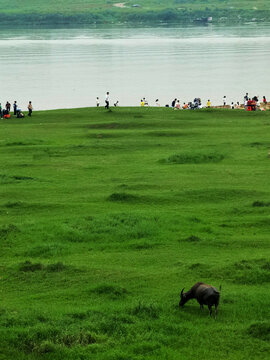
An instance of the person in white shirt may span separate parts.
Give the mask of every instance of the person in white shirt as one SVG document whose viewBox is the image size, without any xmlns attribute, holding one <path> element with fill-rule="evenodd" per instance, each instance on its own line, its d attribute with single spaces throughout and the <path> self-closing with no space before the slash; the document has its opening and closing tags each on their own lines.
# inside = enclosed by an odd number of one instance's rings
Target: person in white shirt
<svg viewBox="0 0 270 360">
<path fill-rule="evenodd" d="M 108 109 L 109 109 L 109 92 L 106 93 L 105 102 L 105 108 Z"/>
<path fill-rule="evenodd" d="M 223 106 L 226 106 L 226 100 L 227 102 L 226 97 L 227 96 L 224 96 L 223 99 Z"/>
<path fill-rule="evenodd" d="M 99 98 L 98 96 L 96 99 L 96 106 L 99 107 L 100 103 Z"/>
<path fill-rule="evenodd" d="M 231 109 L 235 109 L 235 106 L 233 102 L 231 104 Z"/>
<path fill-rule="evenodd" d="M 160 99 L 156 99 L 155 104 L 156 102 L 156 106 L 160 107 L 159 100 Z"/>
</svg>

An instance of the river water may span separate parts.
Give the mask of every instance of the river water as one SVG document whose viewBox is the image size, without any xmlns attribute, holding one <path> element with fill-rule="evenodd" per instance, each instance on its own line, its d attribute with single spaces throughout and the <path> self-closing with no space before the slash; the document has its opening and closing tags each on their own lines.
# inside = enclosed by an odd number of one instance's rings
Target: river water
<svg viewBox="0 0 270 360">
<path fill-rule="evenodd" d="M 221 104 L 225 94 L 229 102 L 243 101 L 243 96 L 246 92 L 270 98 L 270 25 L 247 24 L 242 26 L 228 27 L 208 26 L 179 28 L 132 28 L 98 29 L 0 29 L 0 103 L 17 100 L 20 107 L 25 108 L 30 99 L 36 109 L 47 109 L 95 106 L 95 100 L 98 95 L 103 106 L 106 91 L 110 91 L 111 102 L 118 100 L 121 106 L 139 106 L 141 97 L 146 97 L 151 106 L 157 97 L 161 105 L 168 103 L 176 96 L 183 103 L 200 96 L 205 104 L 208 98 L 215 104 Z"/>
</svg>

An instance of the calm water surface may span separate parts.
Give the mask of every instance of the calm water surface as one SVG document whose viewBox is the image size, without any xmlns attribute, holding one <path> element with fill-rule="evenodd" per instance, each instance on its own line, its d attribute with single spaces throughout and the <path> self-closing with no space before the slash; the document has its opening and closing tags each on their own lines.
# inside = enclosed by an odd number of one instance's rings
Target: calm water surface
<svg viewBox="0 0 270 360">
<path fill-rule="evenodd" d="M 242 101 L 244 92 L 270 97 L 270 73 L 269 69 L 270 53 L 270 25 L 250 25 L 238 27 L 217 27 L 213 26 L 180 28 L 108 29 L 54 29 L 0 30 L 0 66 L 1 76 L 0 103 L 17 100 L 20 107 L 25 108 L 28 101 L 32 100 L 35 109 L 69 108 L 76 107 L 95 106 L 95 97 L 99 96 L 103 105 L 106 90 L 110 90 L 112 102 L 118 99 L 121 106 L 139 105 L 141 97 L 146 97 L 151 105 L 158 97 L 162 106 L 171 101 L 174 96 L 185 102 L 200 96 L 205 104 L 209 97 L 214 104 L 220 104 L 224 95 L 231 101 Z"/>
</svg>

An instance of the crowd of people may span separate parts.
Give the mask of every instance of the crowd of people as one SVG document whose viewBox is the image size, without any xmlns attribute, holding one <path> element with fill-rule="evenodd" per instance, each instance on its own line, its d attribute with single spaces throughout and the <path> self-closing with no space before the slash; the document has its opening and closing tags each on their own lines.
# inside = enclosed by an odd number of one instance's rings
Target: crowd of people
<svg viewBox="0 0 270 360">
<path fill-rule="evenodd" d="M 258 109 L 265 110 L 266 104 L 267 106 L 267 101 L 265 96 L 263 96 L 262 102 L 265 107 L 261 107 L 258 96 L 250 97 L 248 93 L 244 96 L 244 101 L 241 105 L 240 102 L 233 102 L 227 103 L 227 96 L 223 96 L 222 105 L 214 107 L 219 108 L 225 107 L 223 108 L 238 109 L 245 109 L 248 111 L 254 111 Z M 170 104 L 166 104 L 165 107 L 170 107 L 176 110 L 184 109 L 183 110 L 189 109 L 194 110 L 194 109 L 211 108 L 213 107 L 210 99 L 207 100 L 205 107 L 202 103 L 201 98 L 196 98 L 192 101 L 185 103 L 181 104 L 179 99 L 174 98 Z M 105 96 L 105 108 L 109 110 L 110 104 L 110 100 L 109 98 L 110 94 L 108 91 Z M 140 102 L 140 107 L 150 106 L 148 101 L 144 96 Z M 96 106 L 99 107 L 100 105 L 100 100 L 98 96 L 96 99 Z M 155 106 L 160 107 L 160 102 L 158 98 L 155 101 Z M 119 101 L 118 100 L 113 104 L 115 107 L 119 105 Z"/>
<path fill-rule="evenodd" d="M 2 107 L 2 105 L 0 102 L 0 109 L 1 119 L 8 119 L 10 118 L 12 114 L 11 109 L 11 105 L 8 100 L 5 105 L 5 107 Z M 17 101 L 14 101 L 13 106 L 13 115 L 17 118 L 24 118 L 24 116 L 25 116 L 20 107 L 19 105 L 18 107 Z M 33 110 L 32 102 L 30 100 L 27 106 L 28 113 L 27 115 L 31 117 Z"/>
</svg>

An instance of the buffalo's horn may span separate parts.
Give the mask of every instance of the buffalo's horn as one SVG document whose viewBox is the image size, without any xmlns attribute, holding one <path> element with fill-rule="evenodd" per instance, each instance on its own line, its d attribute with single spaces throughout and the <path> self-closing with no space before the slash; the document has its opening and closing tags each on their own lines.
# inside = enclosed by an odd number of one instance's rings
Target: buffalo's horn
<svg viewBox="0 0 270 360">
<path fill-rule="evenodd" d="M 182 296 L 180 297 L 182 297 L 184 289 L 185 288 L 183 288 L 180 295 Z"/>
</svg>

